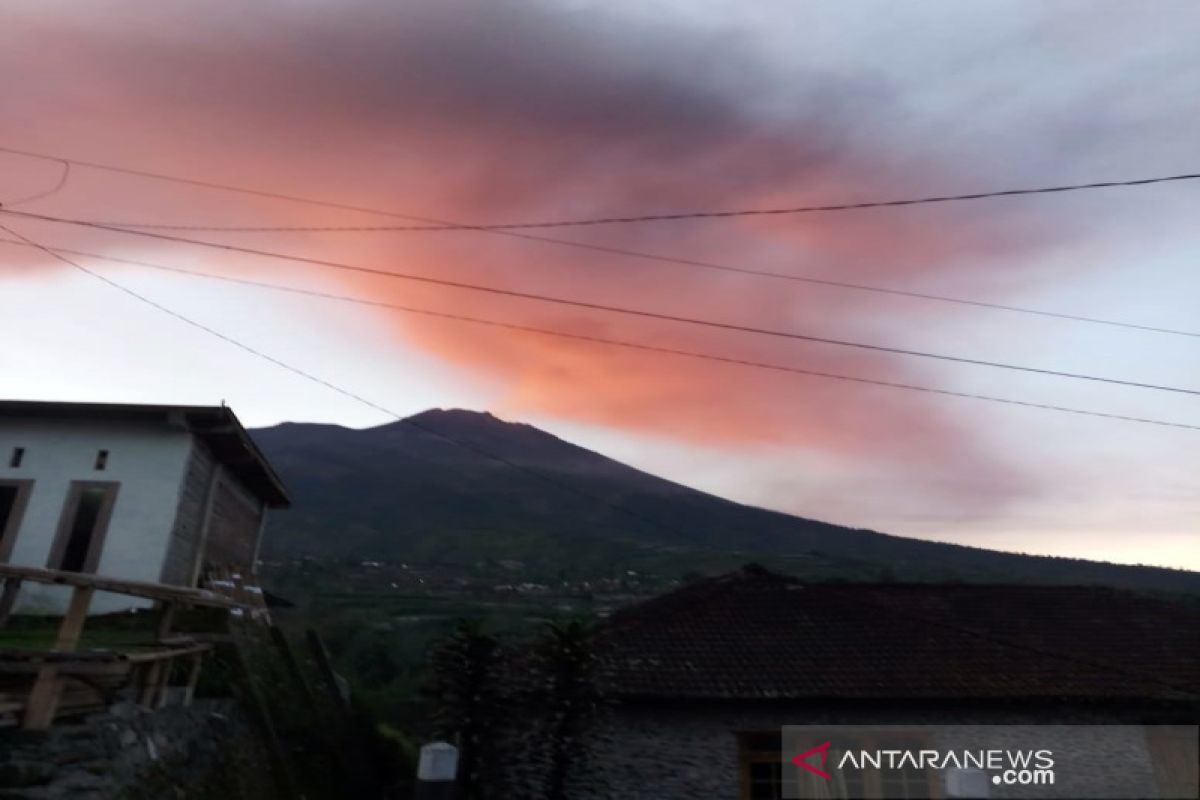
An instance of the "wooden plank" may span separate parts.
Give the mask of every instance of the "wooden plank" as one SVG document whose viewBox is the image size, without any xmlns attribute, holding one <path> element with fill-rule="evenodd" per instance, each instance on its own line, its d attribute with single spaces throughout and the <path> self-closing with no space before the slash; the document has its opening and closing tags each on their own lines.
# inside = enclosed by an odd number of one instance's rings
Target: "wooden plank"
<svg viewBox="0 0 1200 800">
<path fill-rule="evenodd" d="M 127 580 L 91 574 L 6 564 L 0 564 L 0 577 L 15 578 L 51 585 L 69 585 L 157 600 L 172 601 L 185 604 L 226 608 L 240 607 L 238 603 L 225 596 L 206 590 L 148 582 Z"/>
<path fill-rule="evenodd" d="M 162 660 L 157 683 L 153 690 L 153 694 L 151 698 L 150 707 L 154 709 L 159 709 L 165 706 L 168 694 L 170 684 L 170 680 L 173 672 L 174 660 Z"/>
<path fill-rule="evenodd" d="M 56 716 L 60 716 L 70 713 L 77 713 L 100 709 L 105 706 L 104 692 L 100 688 L 91 686 L 75 681 L 63 686 Z"/>
<path fill-rule="evenodd" d="M 60 698 L 62 684 L 56 664 L 48 663 L 42 665 L 27 699 L 23 727 L 27 730 L 46 730 L 53 721 Z M 74 590 L 66 613 L 60 626 L 53 651 L 62 653 L 74 651 L 78 643 L 87 615 L 94 589 L 86 586 L 76 586 Z"/>
<path fill-rule="evenodd" d="M 23 699 L 7 693 L 0 693 L 0 714 L 14 714 L 23 710 L 25 704 Z"/>
<path fill-rule="evenodd" d="M 117 676 L 129 673 L 132 666 L 126 661 L 94 662 L 52 662 L 61 675 L 82 676 Z M 28 662 L 6 663 L 0 662 L 0 675 L 36 675 L 45 664 L 37 662 Z"/>
<path fill-rule="evenodd" d="M 28 674 L 38 671 L 43 664 L 55 664 L 62 673 L 100 674 L 111 669 L 126 670 L 132 665 L 182 658 L 209 652 L 214 647 L 210 642 L 196 642 L 186 646 L 168 647 L 131 653 L 101 652 L 56 653 L 48 651 L 20 651 L 6 650 L 0 653 L 0 673 L 19 674 Z"/>
<path fill-rule="evenodd" d="M 158 601 L 157 605 L 159 616 L 156 632 L 156 639 L 161 642 L 169 637 L 176 612 L 177 604 L 171 601 Z"/>
<path fill-rule="evenodd" d="M 69 605 L 61 624 L 53 650 L 57 652 L 73 652 L 76 648 L 86 620 L 94 590 L 92 587 L 76 586 L 73 591 Z"/>
<path fill-rule="evenodd" d="M 55 715 L 61 685 L 58 677 L 56 664 L 44 664 L 39 669 L 36 680 L 27 697 L 25 712 L 21 726 L 27 730 L 40 731 L 48 729 Z"/>
<path fill-rule="evenodd" d="M 8 577 L 4 579 L 4 586 L 3 591 L 0 595 L 0 629 L 5 627 L 15 605 L 23 579 L 18 577 Z"/>
<path fill-rule="evenodd" d="M 134 664 L 152 663 L 156 661 L 164 661 L 187 657 L 192 655 L 208 653 L 212 648 L 212 644 L 200 643 L 193 646 L 184 648 L 176 648 L 127 654 L 123 659 L 129 663 Z"/>
<path fill-rule="evenodd" d="M 148 667 L 142 672 L 142 684 L 139 696 L 139 705 L 148 708 L 152 707 L 155 700 L 155 695 L 159 687 L 160 678 L 164 668 L 164 661 L 158 660 L 149 663 Z"/>
</svg>

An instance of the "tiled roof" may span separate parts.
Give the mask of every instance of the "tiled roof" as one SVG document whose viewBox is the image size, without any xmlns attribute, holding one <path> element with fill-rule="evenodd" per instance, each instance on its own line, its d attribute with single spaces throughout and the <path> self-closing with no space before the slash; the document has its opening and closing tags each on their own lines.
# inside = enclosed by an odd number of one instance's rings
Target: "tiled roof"
<svg viewBox="0 0 1200 800">
<path fill-rule="evenodd" d="M 939 584 L 805 584 L 752 565 L 729 575 L 703 580 L 616 613 L 603 628 L 601 651 L 611 689 L 617 696 L 667 698 L 842 698 L 847 699 L 1072 698 L 1200 700 L 1200 609 L 1105 588 L 1059 586 Z"/>
</svg>

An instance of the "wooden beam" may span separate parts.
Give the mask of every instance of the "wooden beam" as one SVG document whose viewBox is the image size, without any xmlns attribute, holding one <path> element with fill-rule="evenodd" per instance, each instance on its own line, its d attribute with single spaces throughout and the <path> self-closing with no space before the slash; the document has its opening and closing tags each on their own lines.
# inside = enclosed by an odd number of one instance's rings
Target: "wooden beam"
<svg viewBox="0 0 1200 800">
<path fill-rule="evenodd" d="M 61 694 L 62 684 L 56 664 L 48 663 L 42 666 L 27 698 L 25 713 L 22 725 L 26 730 L 47 730 L 53 721 Z M 72 652 L 76 649 L 87 615 L 94 589 L 86 586 L 75 586 L 67 611 L 60 626 L 53 651 L 63 653 Z"/>
<path fill-rule="evenodd" d="M 156 632 L 156 640 L 160 642 L 166 640 L 170 634 L 176 611 L 177 606 L 175 602 L 169 601 L 158 601 L 157 605 L 159 616 Z"/>
<path fill-rule="evenodd" d="M 154 707 L 155 700 L 164 666 L 164 661 L 158 660 L 150 663 L 149 667 L 142 671 L 142 684 L 139 699 L 139 704 L 147 708 Z"/>
<path fill-rule="evenodd" d="M 26 730 L 41 731 L 49 728 L 56 711 L 61 685 L 57 675 L 57 667 L 51 664 L 40 667 L 36 680 L 26 699 L 25 711 L 21 726 Z"/>
<path fill-rule="evenodd" d="M 85 676 L 89 677 L 122 676 L 127 674 L 133 669 L 134 665 L 126 661 L 115 660 L 104 662 L 91 662 L 87 661 L 73 662 L 25 662 L 11 663 L 0 661 L 0 676 L 13 675 L 37 675 L 46 663 L 52 663 L 58 671 L 60 676 Z"/>
<path fill-rule="evenodd" d="M 87 616 L 94 589 L 86 586 L 76 586 L 73 591 L 69 605 L 60 627 L 56 641 L 52 649 L 56 652 L 73 652 L 77 647 Z"/>
<path fill-rule="evenodd" d="M 239 605 L 229 598 L 210 591 L 150 582 L 128 580 L 92 574 L 4 564 L 0 564 L 0 578 L 15 578 L 50 585 L 65 585 L 82 587 L 157 600 L 170 601 L 189 605 L 234 608 Z"/>
<path fill-rule="evenodd" d="M 161 664 L 161 668 L 151 701 L 150 707 L 154 709 L 159 709 L 165 706 L 169 689 L 171 676 L 173 672 L 173 667 L 176 662 L 173 660 L 165 660 L 157 663 Z"/>
<path fill-rule="evenodd" d="M 201 643 L 184 648 L 160 650 L 141 653 L 128 654 L 124 660 L 132 664 L 147 663 L 155 661 L 171 660 L 186 657 L 191 655 L 207 653 L 212 649 L 212 645 L 207 643 Z"/>
</svg>

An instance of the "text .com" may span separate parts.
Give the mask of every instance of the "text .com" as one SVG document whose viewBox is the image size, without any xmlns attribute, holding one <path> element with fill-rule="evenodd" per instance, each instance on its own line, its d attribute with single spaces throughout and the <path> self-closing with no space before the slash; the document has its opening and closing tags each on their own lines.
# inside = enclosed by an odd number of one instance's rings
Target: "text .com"
<svg viewBox="0 0 1200 800">
<path fill-rule="evenodd" d="M 1007 769 L 997 775 L 993 775 L 992 782 L 999 785 L 1052 785 L 1054 781 L 1054 771 L 1050 769 Z"/>
</svg>

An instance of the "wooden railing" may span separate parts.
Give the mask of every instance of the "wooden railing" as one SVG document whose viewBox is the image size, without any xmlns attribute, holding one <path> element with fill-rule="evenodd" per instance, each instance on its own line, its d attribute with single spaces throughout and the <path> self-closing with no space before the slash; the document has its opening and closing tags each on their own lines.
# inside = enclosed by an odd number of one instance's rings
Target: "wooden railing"
<svg viewBox="0 0 1200 800">
<path fill-rule="evenodd" d="M 42 731 L 50 726 L 58 710 L 66 677 L 108 675 L 139 675 L 139 702 L 156 708 L 165 702 L 172 665 L 178 658 L 191 660 L 184 692 L 184 702 L 190 702 L 203 660 L 213 645 L 186 637 L 172 637 L 171 630 L 176 610 L 182 607 L 245 608 L 235 599 L 212 591 L 82 573 L 0 564 L 0 578 L 5 582 L 0 597 L 0 628 L 6 626 L 23 583 L 71 586 L 71 596 L 50 650 L 0 649 L 0 674 L 32 675 L 34 680 L 23 698 L 0 698 L 0 710 L 21 714 L 22 728 Z M 152 650 L 128 653 L 98 653 L 76 652 L 95 591 L 109 592 L 155 601 L 159 616 Z"/>
</svg>

